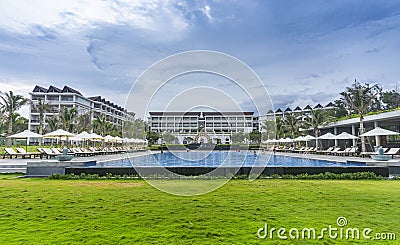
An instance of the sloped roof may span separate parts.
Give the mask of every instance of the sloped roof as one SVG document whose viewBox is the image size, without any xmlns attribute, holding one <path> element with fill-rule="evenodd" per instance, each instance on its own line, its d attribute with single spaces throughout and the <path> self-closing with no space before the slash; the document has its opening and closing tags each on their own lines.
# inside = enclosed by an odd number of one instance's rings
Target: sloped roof
<svg viewBox="0 0 400 245">
<path fill-rule="evenodd" d="M 63 91 L 61 89 L 56 87 L 52 85 L 50 85 L 47 91 L 48 93 L 53 92 L 61 93 Z"/>
<path fill-rule="evenodd" d="M 318 104 L 313 108 L 315 109 L 319 108 L 323 108 L 324 107 L 320 104 Z"/>
<path fill-rule="evenodd" d="M 310 110 L 313 108 L 309 105 L 307 105 L 307 106 L 302 109 L 304 110 L 309 109 Z"/>
<path fill-rule="evenodd" d="M 325 108 L 328 107 L 332 107 L 336 106 L 332 103 L 334 102 L 332 102 L 328 103 L 325 107 Z"/>
<path fill-rule="evenodd" d="M 301 111 L 302 109 L 298 106 L 293 110 L 296 111 Z"/>
<path fill-rule="evenodd" d="M 282 113 L 283 111 L 279 108 L 274 112 L 277 113 Z"/>
<path fill-rule="evenodd" d="M 63 89 L 62 90 L 63 94 L 64 93 L 68 92 L 77 94 L 82 96 L 82 94 L 78 91 L 70 87 L 65 85 Z"/>
<path fill-rule="evenodd" d="M 33 92 L 41 92 L 46 93 L 47 91 L 48 90 L 40 86 L 36 85 L 33 90 Z"/>
<path fill-rule="evenodd" d="M 285 112 L 291 112 L 292 111 L 288 106 L 285 110 Z"/>
</svg>

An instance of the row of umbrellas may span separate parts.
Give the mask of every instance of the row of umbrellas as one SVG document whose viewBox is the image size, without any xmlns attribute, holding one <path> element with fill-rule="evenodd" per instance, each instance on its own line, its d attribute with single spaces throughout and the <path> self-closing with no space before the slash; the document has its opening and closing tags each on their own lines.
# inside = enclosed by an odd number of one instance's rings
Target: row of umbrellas
<svg viewBox="0 0 400 245">
<path fill-rule="evenodd" d="M 304 141 L 308 141 L 316 139 L 331 140 L 347 140 L 358 139 L 359 137 L 353 135 L 346 132 L 344 132 L 338 135 L 335 135 L 331 133 L 327 133 L 323 135 L 316 138 L 316 137 L 310 135 L 304 136 L 300 136 L 294 139 L 288 138 L 283 138 L 278 140 L 270 139 L 264 142 L 267 143 L 286 143 Z M 380 128 L 381 127 L 376 127 L 376 128 L 372 130 L 362 134 L 360 136 L 366 137 L 371 136 L 381 136 L 396 135 L 400 135 L 400 133 Z"/>
<path fill-rule="evenodd" d="M 138 143 L 146 143 L 147 141 L 141 139 L 127 138 L 123 138 L 116 136 L 116 137 L 109 135 L 108 135 L 104 137 L 100 135 L 93 133 L 88 133 L 85 131 L 81 133 L 76 135 L 74 134 L 61 129 L 58 129 L 58 130 L 42 135 L 26 130 L 22 132 L 9 136 L 7 137 L 12 138 L 26 139 L 29 138 L 66 138 L 73 141 L 91 140 L 96 141 L 100 141 L 104 140 L 106 142 L 117 142 Z"/>
</svg>

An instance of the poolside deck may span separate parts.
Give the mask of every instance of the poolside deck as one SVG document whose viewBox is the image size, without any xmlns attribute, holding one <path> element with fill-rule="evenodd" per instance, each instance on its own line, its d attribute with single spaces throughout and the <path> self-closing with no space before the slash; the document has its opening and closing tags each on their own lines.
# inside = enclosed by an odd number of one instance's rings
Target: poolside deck
<svg viewBox="0 0 400 245">
<path fill-rule="evenodd" d="M 17 158 L 19 159 L 12 158 L 14 159 L 0 159 L 0 173 L 15 173 L 17 172 L 22 173 L 26 173 L 27 163 L 30 162 L 37 162 L 38 160 L 49 161 L 54 161 L 54 159 L 37 159 L 39 158 L 33 159 L 25 159 Z M 152 154 L 152 152 L 146 151 L 141 151 L 139 152 L 123 153 L 119 154 L 107 155 L 100 155 L 85 157 L 75 157 L 72 161 L 94 161 L 101 162 L 117 160 L 121 159 L 125 159 L 129 156 L 130 157 L 135 157 Z"/>
<path fill-rule="evenodd" d="M 280 152 L 276 152 L 276 155 L 319 160 L 334 161 L 344 163 L 348 161 L 365 163 L 369 166 L 400 166 L 400 158 L 397 157 L 386 162 L 382 162 L 376 161 L 370 158 L 366 158 L 347 156 L 319 155 L 321 154 L 304 154 L 296 153 Z M 30 162 L 37 162 L 39 159 L 0 159 L 0 173 L 6 173 L 19 172 L 26 173 L 27 163 Z M 86 157 L 75 157 L 73 161 L 95 161 L 99 162 L 112 161 L 116 160 L 125 159 L 129 157 L 135 157 L 147 155 L 156 153 L 158 152 L 142 151 L 140 152 L 134 152 L 126 154 L 126 153 L 110 155 L 101 155 Z M 262 154 L 272 154 L 272 152 L 259 153 Z M 54 161 L 54 159 L 49 159 L 49 161 Z M 43 159 L 44 162 L 48 159 Z"/>
</svg>

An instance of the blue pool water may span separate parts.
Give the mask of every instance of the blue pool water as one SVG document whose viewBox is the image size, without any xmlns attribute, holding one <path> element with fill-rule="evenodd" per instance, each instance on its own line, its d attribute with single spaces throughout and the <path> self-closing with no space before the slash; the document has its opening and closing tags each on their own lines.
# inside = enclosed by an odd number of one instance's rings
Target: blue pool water
<svg viewBox="0 0 400 245">
<path fill-rule="evenodd" d="M 331 161 L 320 160 L 316 160 L 305 158 L 299 158 L 283 156 L 271 156 L 268 154 L 262 154 L 254 155 L 253 153 L 243 152 L 225 152 L 167 152 L 144 156 L 136 157 L 114 161 L 99 163 L 97 163 L 96 167 L 115 167 L 148 166 L 179 167 L 209 167 L 232 166 L 236 167 L 241 166 L 247 167 L 258 166 L 335 166 L 364 166 L 364 164 L 359 164 L 355 163 L 349 164 Z"/>
</svg>

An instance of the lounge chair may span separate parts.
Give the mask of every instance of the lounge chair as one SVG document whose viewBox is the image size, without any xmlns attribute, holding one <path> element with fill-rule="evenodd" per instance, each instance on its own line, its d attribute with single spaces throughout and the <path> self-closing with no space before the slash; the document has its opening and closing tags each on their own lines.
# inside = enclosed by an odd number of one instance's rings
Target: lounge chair
<svg viewBox="0 0 400 245">
<path fill-rule="evenodd" d="M 360 153 L 361 157 L 368 157 L 372 155 L 377 155 L 380 153 L 377 151 L 373 152 L 362 152 Z M 387 148 L 382 148 L 384 153 L 389 149 Z"/>
<path fill-rule="evenodd" d="M 400 152 L 400 148 L 393 148 L 389 149 L 386 153 L 385 151 L 384 155 L 391 155 L 393 159 L 394 157 L 394 155 L 398 155 Z"/>
<path fill-rule="evenodd" d="M 350 151 L 351 149 L 351 147 L 349 147 L 347 148 L 342 151 L 340 151 L 340 150 L 334 153 L 336 156 L 343 155 L 344 155 Z"/>
<path fill-rule="evenodd" d="M 330 155 L 335 155 L 339 150 L 340 152 L 340 148 L 338 147 L 332 150 L 333 151 L 326 153 Z"/>
<path fill-rule="evenodd" d="M 335 147 L 329 147 L 328 149 L 324 150 L 317 151 L 317 153 L 324 154 L 325 154 L 332 151 L 334 148 Z"/>
<path fill-rule="evenodd" d="M 61 153 L 57 153 L 53 152 L 50 148 L 40 148 L 44 153 L 45 156 L 46 154 L 46 158 L 53 157 L 60 155 L 61 155 Z M 38 149 L 39 151 L 39 148 Z"/>
<path fill-rule="evenodd" d="M 11 148 L 5 148 L 3 149 L 7 152 L 4 154 L 3 155 L 3 159 L 7 156 L 11 157 L 9 158 L 11 159 L 14 155 L 16 159 L 17 158 L 19 157 L 17 156 L 21 156 L 21 158 L 25 158 L 26 155 L 22 153 L 18 153 L 16 152 Z"/>
<path fill-rule="evenodd" d="M 19 152 L 17 153 L 21 153 L 27 155 L 31 158 L 31 157 L 35 157 L 34 158 L 38 156 L 38 157 L 42 158 L 42 153 L 38 152 L 26 152 L 25 149 L 21 148 L 17 148 L 15 149 Z"/>
</svg>

